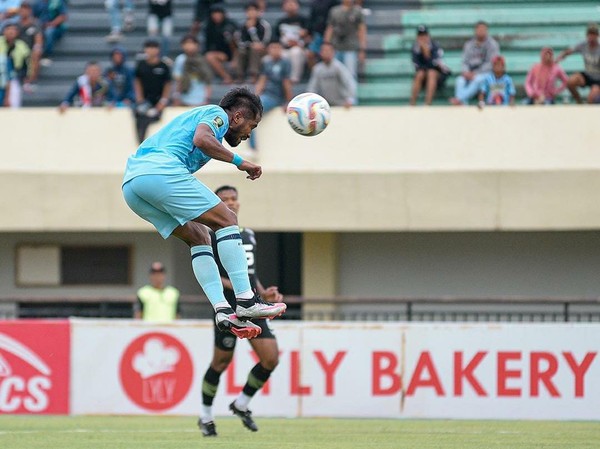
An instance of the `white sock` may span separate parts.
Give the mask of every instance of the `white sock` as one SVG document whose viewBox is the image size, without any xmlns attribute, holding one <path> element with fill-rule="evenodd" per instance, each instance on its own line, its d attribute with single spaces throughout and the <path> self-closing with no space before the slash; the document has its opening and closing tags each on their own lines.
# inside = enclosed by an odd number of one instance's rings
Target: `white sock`
<svg viewBox="0 0 600 449">
<path fill-rule="evenodd" d="M 252 299 L 254 296 L 254 294 L 252 290 L 247 290 L 247 291 L 237 294 L 236 297 L 238 299 L 244 299 L 242 300 Z"/>
<path fill-rule="evenodd" d="M 207 423 L 214 420 L 212 413 L 212 406 L 202 405 L 201 408 L 201 414 L 200 418 L 203 423 Z"/>
<path fill-rule="evenodd" d="M 247 395 L 242 392 L 235 401 L 235 407 L 245 412 L 248 408 L 249 402 L 251 401 L 252 397 Z"/>
<path fill-rule="evenodd" d="M 214 310 L 217 311 L 218 309 L 231 308 L 231 307 L 228 302 L 224 301 L 223 301 L 215 304 L 214 305 Z"/>
</svg>

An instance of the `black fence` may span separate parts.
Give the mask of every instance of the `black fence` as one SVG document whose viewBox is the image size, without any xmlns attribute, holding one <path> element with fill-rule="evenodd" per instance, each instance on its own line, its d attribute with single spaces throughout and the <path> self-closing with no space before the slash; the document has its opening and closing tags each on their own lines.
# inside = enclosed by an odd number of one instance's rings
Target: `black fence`
<svg viewBox="0 0 600 449">
<path fill-rule="evenodd" d="M 355 299 L 341 298 L 336 300 L 328 299 L 316 300 L 312 299 L 303 301 L 302 319 L 320 321 L 324 320 L 343 321 L 401 321 L 414 322 L 423 321 L 512 322 L 600 322 L 600 298 L 476 298 L 472 299 L 458 298 L 364 299 Z"/>
<path fill-rule="evenodd" d="M 440 298 L 338 298 L 306 299 L 299 297 L 287 297 L 288 310 L 282 319 L 291 320 L 334 321 L 404 321 L 408 322 L 431 321 L 472 322 L 600 322 L 600 298 Z M 73 316 L 95 318 L 128 318 L 133 316 L 134 297 L 120 298 L 52 298 L 0 299 L 0 318 L 65 318 Z M 190 319 L 212 318 L 212 309 L 206 298 L 186 296 L 181 298 L 182 317 Z"/>
</svg>

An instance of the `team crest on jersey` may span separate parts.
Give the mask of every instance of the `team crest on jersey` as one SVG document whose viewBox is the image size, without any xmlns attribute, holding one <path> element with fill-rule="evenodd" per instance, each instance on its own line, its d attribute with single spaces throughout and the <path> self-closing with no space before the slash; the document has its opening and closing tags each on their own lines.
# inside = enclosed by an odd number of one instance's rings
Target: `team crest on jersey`
<svg viewBox="0 0 600 449">
<path fill-rule="evenodd" d="M 224 125 L 224 122 L 222 118 L 217 116 L 217 117 L 214 118 L 213 122 L 216 127 L 219 128 Z"/>
</svg>

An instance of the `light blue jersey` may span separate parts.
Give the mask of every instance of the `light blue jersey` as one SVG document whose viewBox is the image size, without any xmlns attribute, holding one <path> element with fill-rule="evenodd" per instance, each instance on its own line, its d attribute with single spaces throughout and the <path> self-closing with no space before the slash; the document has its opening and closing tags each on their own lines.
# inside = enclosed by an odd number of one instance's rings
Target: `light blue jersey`
<svg viewBox="0 0 600 449">
<path fill-rule="evenodd" d="M 516 96 L 516 90 L 512 79 L 509 75 L 504 74 L 500 77 L 496 77 L 495 73 L 490 73 L 485 79 L 481 87 L 481 92 L 484 93 L 486 105 L 506 105 L 510 104 L 510 98 Z"/>
<path fill-rule="evenodd" d="M 221 142 L 229 127 L 228 115 L 220 106 L 208 105 L 192 109 L 178 116 L 153 135 L 142 142 L 135 154 L 128 158 L 123 184 L 139 176 L 144 175 L 191 174 L 203 167 L 211 159 L 192 143 L 197 126 L 202 123 L 206 124 L 212 131 L 216 139 Z"/>
</svg>

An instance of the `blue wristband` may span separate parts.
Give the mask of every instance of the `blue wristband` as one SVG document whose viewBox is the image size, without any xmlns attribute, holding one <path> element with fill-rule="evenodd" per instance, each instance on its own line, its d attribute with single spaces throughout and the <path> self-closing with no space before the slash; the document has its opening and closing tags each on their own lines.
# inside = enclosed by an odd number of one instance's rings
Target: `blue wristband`
<svg viewBox="0 0 600 449">
<path fill-rule="evenodd" d="M 235 153 L 231 162 L 231 163 L 239 167 L 244 161 L 242 157 Z"/>
</svg>

